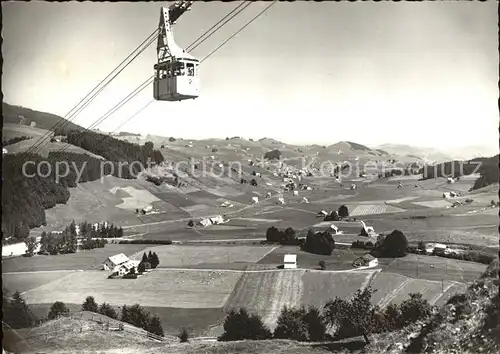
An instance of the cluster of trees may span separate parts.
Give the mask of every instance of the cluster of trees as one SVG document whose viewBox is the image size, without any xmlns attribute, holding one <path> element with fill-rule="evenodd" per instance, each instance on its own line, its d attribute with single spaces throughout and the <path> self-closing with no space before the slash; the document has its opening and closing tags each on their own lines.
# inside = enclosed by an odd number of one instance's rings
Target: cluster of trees
<svg viewBox="0 0 500 354">
<path fill-rule="evenodd" d="M 423 179 L 430 179 L 440 177 L 451 177 L 456 178 L 465 175 L 469 175 L 475 172 L 480 173 L 480 177 L 475 182 L 471 190 L 475 190 L 498 182 L 500 176 L 499 159 L 499 155 L 487 158 L 477 158 L 466 162 L 462 161 L 451 161 L 433 166 L 425 166 L 420 171 L 423 175 Z M 478 169 L 478 164 L 480 165 Z"/>
<path fill-rule="evenodd" d="M 3 316 L 2 321 L 7 323 L 10 327 L 14 329 L 27 328 L 33 327 L 36 323 L 37 319 L 31 310 L 29 306 L 17 290 L 10 299 L 5 289 L 3 289 L 3 299 L 2 308 Z"/>
<path fill-rule="evenodd" d="M 270 160 L 278 160 L 280 159 L 282 154 L 278 149 L 274 149 L 274 150 L 269 151 L 264 154 L 264 158 Z"/>
<path fill-rule="evenodd" d="M 332 235 L 328 230 L 315 232 L 310 229 L 307 234 L 305 242 L 301 244 L 302 250 L 311 253 L 322 255 L 331 255 L 335 247 L 335 242 Z"/>
<path fill-rule="evenodd" d="M 432 306 L 419 294 L 410 294 L 408 299 L 404 301 L 399 305 L 392 304 L 383 310 L 371 304 L 371 299 L 374 291 L 370 286 L 362 290 L 358 290 L 351 299 L 342 299 L 338 297 L 328 302 L 322 310 L 313 307 L 305 308 L 284 307 L 281 312 L 277 321 L 277 326 L 273 333 L 266 327 L 259 316 L 255 314 L 250 314 L 243 308 L 229 311 L 224 323 L 224 333 L 218 339 L 222 341 L 251 340 L 259 340 L 275 338 L 302 341 L 321 341 L 329 339 L 338 339 L 359 336 L 363 336 L 366 342 L 370 342 L 369 336 L 373 333 L 378 333 L 400 329 L 412 323 L 429 317 L 432 312 Z M 327 333 L 329 331 L 335 332 L 333 338 Z"/>
<path fill-rule="evenodd" d="M 498 182 L 500 178 L 499 155 L 495 156 L 484 160 L 479 170 L 480 176 L 475 182 L 471 190 L 476 190 Z"/>
<path fill-rule="evenodd" d="M 76 187 L 77 182 L 81 183 L 96 180 L 105 175 L 113 175 L 120 178 L 133 179 L 142 168 L 148 165 L 148 159 L 156 163 L 161 163 L 164 159 L 160 152 L 153 149 L 153 143 L 149 142 L 142 146 L 118 140 L 108 136 L 90 132 L 81 133 L 74 131 L 68 133 L 68 143 L 76 145 L 104 157 L 108 160 L 105 164 L 100 160 L 89 155 L 65 152 L 50 153 L 47 158 L 33 154 L 8 154 L 4 156 L 3 171 L 3 186 L 2 211 L 4 216 L 2 220 L 3 243 L 22 242 L 28 235 L 31 228 L 46 225 L 45 210 L 53 207 L 57 204 L 65 204 L 70 196 L 68 188 Z M 137 163 L 131 164 L 136 161 L 141 162 L 142 166 Z M 56 182 L 56 174 L 59 178 Z M 25 165 L 29 160 L 30 164 Z"/>
<path fill-rule="evenodd" d="M 118 319 L 122 321 L 143 329 L 159 336 L 164 336 L 164 332 L 162 326 L 160 318 L 156 315 L 152 315 L 138 304 L 131 306 L 123 305 L 120 318 L 114 308 L 110 305 L 106 303 L 102 303 L 100 307 L 92 296 L 88 296 L 85 300 L 81 307 L 82 311 L 87 311 L 101 314 L 114 319 Z"/>
<path fill-rule="evenodd" d="M 453 252 L 447 253 L 437 254 L 434 252 L 430 255 L 434 256 L 469 261 L 484 264 L 490 264 L 496 257 L 490 254 L 481 251 L 471 250 L 465 250 L 458 253 Z M 406 253 L 421 254 L 425 254 L 425 247 L 423 250 L 420 246 L 414 247 L 416 246 L 409 246 Z"/>
<path fill-rule="evenodd" d="M 47 232 L 42 232 L 40 243 L 40 249 L 39 253 L 53 255 L 71 253 L 75 253 L 78 248 L 78 239 L 82 240 L 79 249 L 88 250 L 98 248 L 103 248 L 108 243 L 104 238 L 115 237 L 121 237 L 123 234 L 123 229 L 117 227 L 112 224 L 108 225 L 101 224 L 96 230 L 91 223 L 83 222 L 79 224 L 79 232 L 77 232 L 77 225 L 73 220 L 61 233 Z M 24 240 L 27 246 L 27 256 L 33 256 L 38 245 L 34 237 L 29 237 Z"/>
<path fill-rule="evenodd" d="M 154 144 L 149 141 L 142 146 L 112 138 L 108 135 L 99 134 L 94 132 L 87 131 L 83 133 L 79 132 L 69 132 L 67 135 L 67 142 L 103 157 L 109 161 L 119 161 L 131 163 L 136 162 L 140 162 L 143 166 L 147 166 L 148 161 L 158 164 L 164 161 L 163 156 L 159 150 L 154 150 Z M 138 169 L 133 172 L 137 173 L 141 171 L 140 166 L 133 165 Z"/>
<path fill-rule="evenodd" d="M 337 221 L 343 218 L 345 218 L 349 217 L 349 211 L 347 206 L 345 205 L 341 205 L 337 211 L 332 211 L 327 215 L 324 217 L 324 221 Z"/>
<path fill-rule="evenodd" d="M 113 319 L 117 319 L 143 329 L 149 332 L 160 336 L 164 336 L 164 334 L 160 318 L 156 315 L 152 315 L 138 304 L 131 306 L 123 305 L 120 316 L 110 304 L 103 303 L 99 306 L 93 296 L 88 296 L 83 303 L 81 307 L 81 311 L 88 311 L 104 315 Z M 39 321 L 30 308 L 28 304 L 17 290 L 10 299 L 4 288 L 3 293 L 3 301 L 2 305 L 3 317 L 3 321 L 9 325 L 12 329 L 29 328 L 35 326 Z M 51 305 L 46 319 L 50 320 L 69 315 L 70 311 L 64 302 L 56 301 Z"/>
<path fill-rule="evenodd" d="M 2 145 L 3 147 L 14 144 L 21 141 L 26 140 L 32 139 L 30 138 L 32 137 L 24 136 L 19 136 L 21 137 L 16 137 L 9 139 L 2 140 Z"/>
<path fill-rule="evenodd" d="M 86 311 L 91 312 L 98 313 L 114 319 L 118 319 L 118 317 L 117 313 L 113 307 L 111 305 L 104 302 L 99 306 L 95 300 L 93 296 L 88 296 L 85 300 L 81 307 L 82 311 Z"/>
<path fill-rule="evenodd" d="M 155 334 L 159 336 L 164 336 L 164 332 L 163 330 L 161 321 L 158 315 L 153 315 L 148 311 L 140 306 L 138 303 L 132 306 L 128 306 L 124 305 L 122 307 L 120 319 L 122 321 L 143 329 L 151 333 Z"/>
<path fill-rule="evenodd" d="M 283 245 L 298 245 L 298 240 L 296 235 L 296 231 L 290 227 L 284 230 L 280 230 L 273 226 L 267 229 L 266 234 L 266 238 L 268 242 L 279 243 Z"/>
<path fill-rule="evenodd" d="M 351 248 L 368 249 L 373 249 L 374 245 L 373 243 L 369 241 L 365 242 L 360 240 L 355 240 L 357 241 L 353 241 L 351 245 Z"/>
<path fill-rule="evenodd" d="M 394 168 L 389 171 L 385 171 L 384 173 L 379 173 L 378 176 L 379 179 L 388 178 L 396 176 L 412 176 L 416 175 L 420 173 L 419 166 L 417 165 L 411 165 L 404 168 Z"/>
<path fill-rule="evenodd" d="M 144 239 L 139 239 L 135 240 L 122 240 L 118 243 L 121 244 L 153 244 L 170 245 L 172 244 L 172 240 L 162 240 Z"/>
<path fill-rule="evenodd" d="M 378 257 L 397 258 L 406 256 L 408 252 L 408 241 L 404 233 L 399 230 L 394 230 L 389 234 L 384 237 L 384 235 L 374 246 L 374 248 L 371 253 L 374 257 Z"/>
<path fill-rule="evenodd" d="M 90 237 L 93 238 L 118 238 L 123 237 L 123 228 L 117 226 L 113 224 L 104 223 L 100 223 L 97 228 L 94 228 L 92 223 L 87 222 L 83 222 L 78 225 L 79 226 L 80 236 L 84 238 Z M 74 221 L 69 225 L 72 232 L 76 231 L 76 225 Z"/>
<path fill-rule="evenodd" d="M 138 271 L 139 273 L 143 273 L 148 269 L 155 269 L 160 264 L 159 259 L 156 253 L 154 252 L 149 251 L 149 254 L 144 253 L 141 261 L 138 266 Z"/>
</svg>

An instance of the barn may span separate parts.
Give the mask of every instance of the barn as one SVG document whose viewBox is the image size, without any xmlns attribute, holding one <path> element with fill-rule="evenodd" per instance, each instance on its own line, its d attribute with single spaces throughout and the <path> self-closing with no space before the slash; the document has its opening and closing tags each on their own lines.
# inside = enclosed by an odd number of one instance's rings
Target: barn
<svg viewBox="0 0 500 354">
<path fill-rule="evenodd" d="M 125 254 L 121 253 L 116 255 L 109 257 L 104 261 L 103 266 L 103 270 L 112 270 L 116 268 L 116 267 L 125 263 L 129 261 L 129 259 Z"/>
<path fill-rule="evenodd" d="M 297 267 L 297 262 L 296 264 L 297 256 L 296 254 L 287 254 L 285 255 L 284 256 L 284 269 L 296 269 Z"/>
</svg>

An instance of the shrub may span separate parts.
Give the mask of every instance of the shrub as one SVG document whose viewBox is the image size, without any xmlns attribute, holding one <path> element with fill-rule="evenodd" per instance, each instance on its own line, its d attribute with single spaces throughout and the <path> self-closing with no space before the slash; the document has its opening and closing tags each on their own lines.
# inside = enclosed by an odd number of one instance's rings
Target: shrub
<svg viewBox="0 0 500 354">
<path fill-rule="evenodd" d="M 304 320 L 307 326 L 308 330 L 308 341 L 323 341 L 326 336 L 326 326 L 324 318 L 319 310 L 311 305 L 308 310 L 304 317 Z"/>
<path fill-rule="evenodd" d="M 26 246 L 27 248 L 26 252 L 26 256 L 31 257 L 33 256 L 38 245 L 38 242 L 37 242 L 35 237 L 27 237 L 25 241 Z"/>
<path fill-rule="evenodd" d="M 98 313 L 98 305 L 93 296 L 88 296 L 85 300 L 81 307 L 82 311 L 86 311 Z"/>
<path fill-rule="evenodd" d="M 339 207 L 338 212 L 339 217 L 344 218 L 348 217 L 349 216 L 349 212 L 347 206 L 345 205 L 343 205 Z"/>
<path fill-rule="evenodd" d="M 365 249 L 365 243 L 364 241 L 356 240 L 357 241 L 353 241 L 351 245 L 351 248 Z"/>
<path fill-rule="evenodd" d="M 274 337 L 278 339 L 289 339 L 299 341 L 308 341 L 308 331 L 307 324 L 303 321 L 306 313 L 304 308 L 297 309 L 293 308 L 288 308 L 286 305 L 282 310 L 278 318 L 277 322 L 277 326 L 274 332 Z"/>
<path fill-rule="evenodd" d="M 318 264 L 321 270 L 325 270 L 326 268 L 326 267 L 325 263 L 322 259 Z"/>
<path fill-rule="evenodd" d="M 184 343 L 189 341 L 189 335 L 188 331 L 184 328 L 182 328 L 178 336 L 178 339 L 179 337 L 181 343 Z"/>
<path fill-rule="evenodd" d="M 400 308 L 397 304 L 391 303 L 386 308 L 383 313 L 384 321 L 381 330 L 384 331 L 393 331 L 402 328 L 404 325 L 404 321 L 402 313 Z"/>
<path fill-rule="evenodd" d="M 118 316 L 114 308 L 110 305 L 106 303 L 102 303 L 100 307 L 98 312 L 103 315 L 117 320 Z"/>
<path fill-rule="evenodd" d="M 371 299 L 373 292 L 372 288 L 369 286 L 363 290 L 359 289 L 355 294 L 353 298 L 349 300 L 345 300 L 338 297 L 328 302 L 325 306 L 325 321 L 328 326 L 336 329 L 336 337 L 341 338 L 353 337 L 360 335 L 364 337 L 366 344 L 370 343 L 369 336 L 373 331 L 375 309 L 371 304 Z"/>
<path fill-rule="evenodd" d="M 175 138 L 171 137 L 167 140 L 169 140 L 169 142 L 174 142 L 177 140 Z"/>
<path fill-rule="evenodd" d="M 147 330 L 149 325 L 151 316 L 149 312 L 141 307 L 138 303 L 132 306 L 128 306 L 124 305 L 122 308 L 121 321 L 128 323 L 140 328 Z"/>
<path fill-rule="evenodd" d="M 240 308 L 239 311 L 231 310 L 228 314 L 224 322 L 224 332 L 218 339 L 222 341 L 232 341 L 249 339 L 250 340 L 256 340 L 271 339 L 272 337 L 271 331 L 264 325 L 260 317 L 254 314 L 250 315 L 248 313 L 244 308 Z"/>
<path fill-rule="evenodd" d="M 264 158 L 270 160 L 279 160 L 282 154 L 281 153 L 279 150 L 276 149 L 274 150 L 269 151 L 264 154 Z"/>
<path fill-rule="evenodd" d="M 400 306 L 401 313 L 404 321 L 405 325 L 416 322 L 416 321 L 428 318 L 431 314 L 431 306 L 427 300 L 423 299 L 421 293 L 409 293 L 410 298 L 402 302 Z"/>
<path fill-rule="evenodd" d="M 55 319 L 61 316 L 63 316 L 69 314 L 69 310 L 64 303 L 60 301 L 55 301 L 50 308 L 48 315 L 48 319 L 50 320 Z"/>
<path fill-rule="evenodd" d="M 145 273 L 146 270 L 144 262 L 140 262 L 138 268 L 138 272 L 141 274 Z"/>
<path fill-rule="evenodd" d="M 154 315 L 154 316 L 150 318 L 146 327 L 146 330 L 149 332 L 162 337 L 164 336 L 164 332 L 162 326 L 161 321 L 158 315 Z"/>
</svg>

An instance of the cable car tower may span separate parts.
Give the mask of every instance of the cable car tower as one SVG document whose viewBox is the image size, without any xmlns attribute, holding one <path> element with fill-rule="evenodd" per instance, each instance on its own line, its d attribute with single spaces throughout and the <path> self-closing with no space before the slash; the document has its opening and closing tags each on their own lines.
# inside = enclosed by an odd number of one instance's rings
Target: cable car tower
<svg viewBox="0 0 500 354">
<path fill-rule="evenodd" d="M 175 22 L 184 12 L 189 11 L 193 1 L 179 1 L 169 7 L 162 7 L 160 17 L 157 50 L 157 56 L 158 62 L 154 66 L 154 99 L 160 101 L 180 101 L 188 99 L 196 99 L 199 95 L 199 60 L 195 58 L 177 45 L 174 41 L 172 26 Z"/>
</svg>

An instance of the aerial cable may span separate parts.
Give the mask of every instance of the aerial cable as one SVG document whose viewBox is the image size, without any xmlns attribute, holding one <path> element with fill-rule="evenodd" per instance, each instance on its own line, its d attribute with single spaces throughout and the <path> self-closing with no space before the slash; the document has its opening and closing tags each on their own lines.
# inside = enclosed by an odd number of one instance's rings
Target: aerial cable
<svg viewBox="0 0 500 354">
<path fill-rule="evenodd" d="M 72 120 L 74 119 L 76 115 L 80 113 L 83 109 L 85 109 L 92 100 L 110 84 L 113 79 L 114 79 L 136 58 L 153 42 L 154 42 L 156 35 L 153 38 L 149 39 L 149 42 L 146 47 L 144 47 L 137 53 L 134 56 L 126 65 L 113 75 L 113 77 L 98 90 L 90 99 L 86 101 L 84 105 L 77 110 L 77 111 L 73 113 L 73 117 L 64 122 L 63 125 L 67 124 Z"/>
<path fill-rule="evenodd" d="M 46 133 L 33 145 L 23 154 L 28 154 L 32 152 L 38 148 L 47 138 L 55 129 L 59 128 L 59 125 L 63 126 L 69 123 L 74 118 L 76 111 L 78 111 L 77 107 L 81 105 L 96 89 L 112 76 L 115 71 L 132 57 L 136 51 L 140 49 L 146 43 L 151 41 L 151 36 L 155 39 L 158 34 L 158 29 L 154 29 L 156 30 L 152 33 L 135 49 L 114 69 L 99 83 L 95 87 L 74 107 L 62 118 Z M 92 96 L 89 100 L 84 103 L 84 108 L 122 71 L 129 65 L 131 61 L 130 61 L 116 74 L 112 77 L 110 81 L 105 84 L 103 88 L 102 86 L 97 93 Z M 131 59 L 133 60 L 139 55 L 136 55 Z M 144 47 L 140 52 L 144 51 Z M 149 42 L 147 46 L 151 45 Z M 69 117 L 73 116 L 73 118 Z M 81 106 L 80 111 L 81 113 Z"/>
<path fill-rule="evenodd" d="M 248 26 L 269 9 L 279 1 L 275 0 L 255 16 L 236 32 L 225 41 L 221 44 L 204 58 L 199 62 L 201 63 L 207 59 L 233 38 L 237 35 Z"/>
<path fill-rule="evenodd" d="M 272 7 L 270 6 L 272 6 L 278 2 L 278 0 L 275 0 L 249 21 L 241 28 L 215 49 L 211 52 L 204 58 L 200 61 L 200 63 L 206 60 L 224 45 L 228 42 L 238 34 L 245 28 L 253 22 L 264 13 Z M 138 113 L 142 111 L 154 101 L 154 99 L 153 99 L 133 115 L 135 117 Z M 126 121 L 128 122 L 131 118 L 130 118 Z"/>
<path fill-rule="evenodd" d="M 186 48 L 188 52 L 196 48 L 220 29 L 224 25 L 253 3 L 249 2 L 240 9 L 238 11 L 238 8 L 242 7 L 243 3 L 238 6 L 227 14 L 213 26 Z M 124 105 L 135 96 L 146 88 L 149 84 L 153 82 L 154 76 L 153 74 L 152 76 L 142 83 L 131 93 L 123 99 L 104 115 L 94 122 L 87 128 L 79 132 L 75 139 L 79 139 L 86 132 L 100 124 L 107 119 Z M 64 147 L 55 153 L 56 154 L 60 153 L 66 150 L 71 144 L 67 143 Z M 257 16 L 255 17 L 248 23 L 244 27 L 248 26 L 252 22 L 264 12 L 262 12 Z M 154 100 L 150 102 L 144 107 L 138 111 L 141 111 L 151 104 Z M 208 55 L 212 55 L 217 50 L 223 46 L 221 45 L 215 50 Z M 196 44 L 203 36 L 207 36 L 202 41 Z M 208 33 L 217 26 L 220 26 L 211 33 Z M 137 112 L 133 115 L 135 116 L 140 112 Z M 229 15 L 230 19 L 226 19 Z M 236 34 L 242 31 L 241 30 L 236 33 Z M 228 42 L 227 39 L 224 44 Z M 205 57 L 201 62 L 206 59 Z M 234 37 L 234 34 L 230 39 Z"/>
<path fill-rule="evenodd" d="M 202 35 L 197 39 L 189 46 L 193 48 L 187 48 L 188 51 L 191 51 L 195 49 L 214 34 L 215 32 L 241 12 L 248 7 L 251 3 L 244 4 L 249 0 L 245 0 L 226 15 Z M 209 32 L 215 28 L 217 28 L 215 27 L 219 26 L 215 31 L 211 33 L 206 37 L 198 43 L 195 42 L 197 42 L 202 38 Z M 232 14 L 237 11 L 237 13 L 233 16 L 226 20 L 226 18 L 232 15 Z M 245 5 L 242 9 L 238 10 L 241 6 Z M 222 24 L 220 23 L 223 22 Z"/>
<path fill-rule="evenodd" d="M 208 30 L 194 41 L 187 49 L 188 51 L 195 49 L 209 38 L 219 29 L 251 4 L 251 3 L 244 4 L 249 0 L 245 0 L 235 8 L 232 10 Z M 113 72 L 132 56 L 135 51 L 136 51 L 148 41 L 150 37 L 154 36 L 153 41 L 157 38 L 158 33 L 158 29 L 155 29 L 148 37 L 145 41 L 144 41 L 121 63 L 100 83 L 65 116 L 66 121 L 62 118 L 51 130 L 51 131 L 55 129 L 55 127 L 63 121 L 62 125 L 68 124 L 74 117 L 71 119 L 67 119 L 66 117 L 79 105 L 100 85 L 107 79 L 110 77 Z M 124 68 L 114 75 L 112 79 L 107 83 L 84 104 L 76 114 L 78 114 L 85 109 L 92 100 L 120 73 L 125 69 L 126 65 Z M 36 150 L 41 145 L 39 144 L 33 148 L 33 145 L 26 153 Z M 39 140 L 45 140 L 51 134 L 49 130 L 44 138 Z M 210 33 L 216 26 L 219 26 L 214 32 Z M 127 65 L 131 63 L 138 55 L 136 55 Z M 147 47 L 153 42 L 150 42 L 145 46 Z M 145 49 L 144 47 L 139 54 Z M 234 16 L 230 17 L 235 12 Z"/>
</svg>

